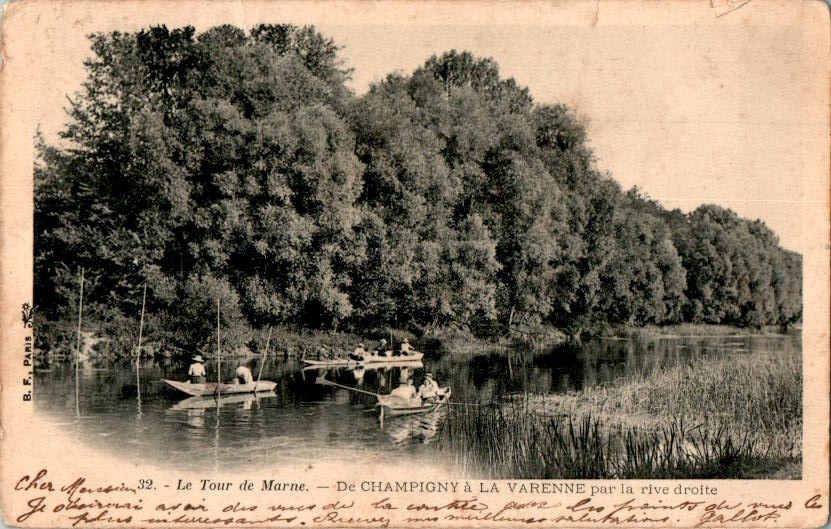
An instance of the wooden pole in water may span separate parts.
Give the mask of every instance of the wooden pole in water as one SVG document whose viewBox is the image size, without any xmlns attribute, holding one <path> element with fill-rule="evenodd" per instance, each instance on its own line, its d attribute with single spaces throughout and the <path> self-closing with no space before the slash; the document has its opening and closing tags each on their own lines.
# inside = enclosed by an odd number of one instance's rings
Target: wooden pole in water
<svg viewBox="0 0 831 529">
<path fill-rule="evenodd" d="M 79 378 L 80 356 L 81 329 L 82 319 L 83 296 L 84 286 L 84 275 L 85 271 L 83 267 L 81 270 L 79 303 L 78 316 L 78 328 L 77 332 L 76 355 L 75 377 L 76 393 L 76 416 L 80 416 L 79 399 Z"/>
<path fill-rule="evenodd" d="M 265 349 L 262 361 L 261 362 L 256 384 L 255 385 L 255 393 L 257 388 L 260 381 L 261 376 L 267 355 L 272 331 L 272 327 L 269 327 L 268 335 Z"/>
<path fill-rule="evenodd" d="M 143 332 L 143 324 L 145 313 L 146 300 L 147 282 L 145 282 L 143 293 L 142 305 L 140 321 L 140 328 L 139 332 L 136 365 L 137 395 L 138 409 L 138 413 L 141 414 L 140 387 L 140 361 Z"/>
<path fill-rule="evenodd" d="M 217 304 L 217 384 L 216 393 L 218 396 L 220 392 L 221 376 L 221 346 L 220 323 L 220 300 L 218 297 Z"/>
</svg>

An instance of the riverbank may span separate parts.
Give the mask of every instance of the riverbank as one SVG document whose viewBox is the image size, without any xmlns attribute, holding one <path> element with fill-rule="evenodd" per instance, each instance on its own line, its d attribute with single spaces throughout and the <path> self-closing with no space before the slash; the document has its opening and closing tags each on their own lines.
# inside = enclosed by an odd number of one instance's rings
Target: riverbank
<svg viewBox="0 0 831 529">
<path fill-rule="evenodd" d="M 288 356 L 302 356 L 305 352 L 314 353 L 322 344 L 336 351 L 343 352 L 352 351 L 361 341 L 371 348 L 382 338 L 397 344 L 405 337 L 418 349 L 427 353 L 479 354 L 484 351 L 510 348 L 515 351 L 536 351 L 567 341 L 566 335 L 558 329 L 548 326 L 539 326 L 532 328 L 516 327 L 510 335 L 498 333 L 484 338 L 464 329 L 442 329 L 423 334 L 402 329 L 388 329 L 358 332 L 307 329 L 288 327 L 276 327 L 272 329 L 272 338 L 269 348 L 273 354 Z M 780 328 L 748 329 L 728 326 L 695 324 L 677 324 L 662 327 L 654 326 L 607 329 L 599 335 L 604 339 L 645 339 L 689 337 L 693 338 L 782 334 Z M 85 322 L 81 340 L 81 354 L 86 357 L 109 358 L 134 357 L 138 339 L 138 327 L 120 322 L 114 329 L 112 323 Z M 37 322 L 35 329 L 36 348 L 48 356 L 74 356 L 77 342 L 77 322 Z M 242 330 L 236 329 L 223 329 L 224 335 L 245 337 L 223 347 L 223 353 L 233 357 L 246 357 L 260 354 L 265 346 L 268 328 Z M 175 338 L 145 329 L 141 355 L 172 357 L 189 355 L 196 351 L 194 347 L 186 348 L 174 343 Z M 215 341 L 211 347 L 202 347 L 201 354 L 210 358 L 215 353 Z"/>
<path fill-rule="evenodd" d="M 499 406 L 464 407 L 452 409 L 446 434 L 458 465 L 476 475 L 498 478 L 518 477 L 723 478 L 775 477 L 779 479 L 798 479 L 801 475 L 802 417 L 802 367 L 800 355 L 765 354 L 698 359 L 649 375 L 564 395 L 528 395 Z"/>
<path fill-rule="evenodd" d="M 404 329 L 387 329 L 359 332 L 305 329 L 288 327 L 274 327 L 271 331 L 269 354 L 288 357 L 299 357 L 305 354 L 314 355 L 322 344 L 337 354 L 345 354 L 355 349 L 359 343 L 364 343 L 369 349 L 376 347 L 382 338 L 397 348 L 403 339 L 408 339 L 414 348 L 429 354 L 451 352 L 460 354 L 475 353 L 502 347 L 515 346 L 520 342 L 497 337 L 491 340 L 478 337 L 468 331 L 452 329 L 436 331 L 429 334 L 418 334 Z M 86 358 L 111 359 L 135 357 L 138 343 L 138 324 L 133 328 L 122 325 L 114 331 L 108 323 L 84 322 L 80 339 L 80 355 Z M 59 322 L 41 321 L 35 325 L 35 346 L 39 355 L 48 358 L 73 358 L 78 344 L 77 322 Z M 216 341 L 206 340 L 209 346 L 184 348 L 171 338 L 160 333 L 149 332 L 145 329 L 141 351 L 142 357 L 185 357 L 197 352 L 210 359 L 216 355 Z M 232 358 L 243 358 L 261 355 L 265 347 L 268 336 L 268 328 L 246 331 L 244 340 L 228 342 L 224 338 L 222 355 Z M 223 328 L 223 337 L 243 334 L 237 330 Z"/>
<path fill-rule="evenodd" d="M 756 328 L 722 325 L 691 323 L 680 323 L 662 326 L 648 325 L 637 327 L 611 327 L 603 331 L 600 336 L 606 338 L 679 338 L 683 337 L 696 338 L 740 336 L 765 336 L 786 334 L 792 332 L 799 332 L 802 324 L 792 325 L 788 331 L 780 327 L 766 327 Z"/>
</svg>

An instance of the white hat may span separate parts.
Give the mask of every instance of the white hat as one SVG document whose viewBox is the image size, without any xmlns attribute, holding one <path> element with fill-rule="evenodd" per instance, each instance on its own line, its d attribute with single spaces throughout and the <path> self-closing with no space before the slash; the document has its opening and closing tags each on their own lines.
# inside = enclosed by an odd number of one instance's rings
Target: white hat
<svg viewBox="0 0 831 529">
<path fill-rule="evenodd" d="M 204 362 L 202 356 L 197 354 L 197 355 L 194 356 L 193 361 L 201 363 Z"/>
<path fill-rule="evenodd" d="M 405 338 L 401 341 L 404 343 L 409 343 L 407 338 Z"/>
</svg>

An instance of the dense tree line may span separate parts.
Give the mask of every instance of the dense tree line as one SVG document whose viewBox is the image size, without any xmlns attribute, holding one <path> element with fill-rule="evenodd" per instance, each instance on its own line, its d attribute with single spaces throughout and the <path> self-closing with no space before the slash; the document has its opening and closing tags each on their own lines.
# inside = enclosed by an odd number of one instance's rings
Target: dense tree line
<svg viewBox="0 0 831 529">
<path fill-rule="evenodd" d="M 496 62 L 453 51 L 430 59 L 410 76 L 392 74 L 358 98 L 344 86 L 350 72 L 341 64 L 336 44 L 309 27 L 260 25 L 247 32 L 224 25 L 197 35 L 193 29 L 156 27 L 136 33 L 92 34 L 93 57 L 86 62 L 88 78 L 68 109 L 69 121 L 59 144 L 50 146 L 38 137 L 39 158 L 35 173 L 35 284 L 37 304 L 48 319 L 57 320 L 74 312 L 79 268 L 87 270 L 87 310 L 104 325 L 135 320 L 145 281 L 149 292 L 150 331 L 186 347 L 209 340 L 217 298 L 221 300 L 229 340 L 245 341 L 253 328 L 274 324 L 327 328 L 468 328 L 488 334 L 521 323 L 546 323 L 573 335 L 610 325 L 666 324 L 685 321 L 754 326 L 791 324 L 801 318 L 801 256 L 780 248 L 776 236 L 761 223 L 742 220 L 729 210 L 706 204 L 690 214 L 667 211 L 634 190 L 627 192 L 595 167 L 585 125 L 566 106 L 535 104 L 527 89 L 501 77 Z"/>
</svg>

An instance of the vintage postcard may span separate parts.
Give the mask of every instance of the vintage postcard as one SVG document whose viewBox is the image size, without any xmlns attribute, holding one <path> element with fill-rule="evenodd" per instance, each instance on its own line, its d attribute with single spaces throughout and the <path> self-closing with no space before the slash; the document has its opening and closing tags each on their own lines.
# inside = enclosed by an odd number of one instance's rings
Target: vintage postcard
<svg viewBox="0 0 831 529">
<path fill-rule="evenodd" d="M 12 1 L 2 10 L 0 111 L 0 508 L 7 527 L 136 527 L 439 528 L 450 527 L 820 527 L 829 516 L 829 43 L 829 8 L 820 1 L 531 2 Z"/>
</svg>

